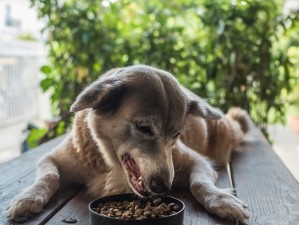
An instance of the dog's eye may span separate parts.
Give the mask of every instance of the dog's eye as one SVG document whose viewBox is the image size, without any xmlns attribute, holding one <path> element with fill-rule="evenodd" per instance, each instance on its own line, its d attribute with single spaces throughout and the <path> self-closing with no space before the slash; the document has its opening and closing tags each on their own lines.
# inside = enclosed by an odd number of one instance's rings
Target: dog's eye
<svg viewBox="0 0 299 225">
<path fill-rule="evenodd" d="M 172 137 L 172 139 L 177 139 L 180 135 L 182 133 L 179 132 L 175 133 Z"/>
<path fill-rule="evenodd" d="M 143 133 L 152 135 L 153 133 L 152 128 L 151 127 L 147 125 L 143 125 L 135 124 L 137 130 Z"/>
</svg>

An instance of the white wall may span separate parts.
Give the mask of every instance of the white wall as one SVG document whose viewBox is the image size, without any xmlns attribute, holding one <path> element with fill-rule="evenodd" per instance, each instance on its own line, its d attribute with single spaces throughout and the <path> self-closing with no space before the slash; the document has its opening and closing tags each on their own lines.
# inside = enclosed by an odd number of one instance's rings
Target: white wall
<svg viewBox="0 0 299 225">
<path fill-rule="evenodd" d="M 37 13 L 35 9 L 30 7 L 30 0 L 0 0 L 0 38 L 7 40 L 13 39 L 17 36 L 21 34 L 29 34 L 39 40 L 41 37 L 40 31 L 43 26 L 43 22 L 37 18 Z M 10 8 L 10 12 L 11 18 L 15 21 L 20 21 L 20 27 L 14 27 L 6 25 L 7 6 L 11 7 Z"/>
<path fill-rule="evenodd" d="M 30 0 L 0 0 L 0 88 L 0 163 L 10 159 L 19 155 L 21 143 L 25 138 L 23 131 L 27 126 L 27 123 L 37 120 L 39 122 L 51 117 L 50 108 L 49 94 L 40 93 L 39 82 L 42 77 L 39 70 L 40 66 L 46 63 L 46 56 L 47 50 L 43 42 L 44 39 L 39 31 L 44 27 L 44 23 L 37 18 L 37 13 L 35 9 L 30 7 Z M 7 12 L 7 6 L 10 6 L 10 17 L 12 21 L 17 21 L 20 26 L 7 26 L 6 22 Z M 15 40 L 22 34 L 28 34 L 38 40 L 37 42 Z M 29 106 L 29 102 L 32 106 L 22 111 L 15 113 L 23 104 Z M 24 94 L 27 89 L 32 93 L 32 98 Z M 25 118 L 25 114 L 34 112 L 34 114 L 30 115 Z M 8 123 L 9 119 L 7 117 L 13 118 L 12 122 Z M 22 100 L 13 96 L 19 95 Z M 19 118 L 13 117 L 15 115 L 20 116 Z"/>
</svg>

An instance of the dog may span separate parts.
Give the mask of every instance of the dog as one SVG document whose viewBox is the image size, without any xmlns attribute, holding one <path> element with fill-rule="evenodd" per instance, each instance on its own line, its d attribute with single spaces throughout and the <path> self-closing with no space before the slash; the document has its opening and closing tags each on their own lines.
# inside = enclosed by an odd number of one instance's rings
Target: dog
<svg viewBox="0 0 299 225">
<path fill-rule="evenodd" d="M 59 187 L 61 182 L 73 182 L 85 185 L 92 196 L 97 197 L 102 197 L 107 195 L 133 192 L 142 198 L 156 194 L 168 193 L 172 187 L 190 189 L 193 196 L 207 211 L 222 218 L 244 221 L 248 218 L 248 212 L 244 203 L 233 195 L 226 189 L 221 189 L 215 186 L 217 175 L 212 166 L 211 161 L 224 164 L 229 160 L 232 150 L 240 144 L 249 127 L 249 116 L 245 111 L 239 108 L 233 108 L 225 115 L 219 110 L 211 106 L 204 100 L 181 86 L 171 73 L 145 65 L 137 65 L 113 69 L 107 72 L 80 93 L 69 110 L 76 113 L 72 130 L 65 140 L 55 149 L 43 157 L 39 162 L 37 168 L 37 176 L 34 184 L 15 196 L 11 202 L 7 211 L 9 218 L 28 217 L 41 211 Z"/>
</svg>

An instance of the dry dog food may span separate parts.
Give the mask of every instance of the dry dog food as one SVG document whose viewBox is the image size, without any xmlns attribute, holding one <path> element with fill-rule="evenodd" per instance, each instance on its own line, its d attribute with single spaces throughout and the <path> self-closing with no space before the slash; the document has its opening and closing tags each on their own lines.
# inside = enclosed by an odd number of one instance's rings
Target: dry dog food
<svg viewBox="0 0 299 225">
<path fill-rule="evenodd" d="M 130 201 L 114 202 L 100 203 L 94 210 L 99 213 L 106 216 L 118 219 L 130 219 L 141 220 L 151 218 L 160 218 L 175 214 L 180 210 L 180 205 L 173 203 L 163 203 L 159 197 L 155 199 L 146 201 L 147 202 L 136 201 L 138 200 Z"/>
</svg>

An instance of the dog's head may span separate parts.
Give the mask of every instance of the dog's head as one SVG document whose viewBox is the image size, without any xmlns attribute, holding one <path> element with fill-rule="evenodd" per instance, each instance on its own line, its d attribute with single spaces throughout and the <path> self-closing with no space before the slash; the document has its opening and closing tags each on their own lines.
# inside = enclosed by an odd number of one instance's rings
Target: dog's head
<svg viewBox="0 0 299 225">
<path fill-rule="evenodd" d="M 164 71 L 147 66 L 141 65 L 114 69 L 109 71 L 85 89 L 77 98 L 70 110 L 74 112 L 82 110 L 86 108 L 92 108 L 88 117 L 88 123 L 93 136 L 100 147 L 100 150 L 105 160 L 109 166 L 118 167 L 125 172 L 129 185 L 135 193 L 141 196 L 146 196 L 155 193 L 165 193 L 170 189 L 174 176 L 174 171 L 172 157 L 172 149 L 184 127 L 185 120 L 188 115 L 193 115 L 213 119 L 218 119 L 221 115 L 202 100 L 193 98 L 186 93 L 172 75 Z"/>
</svg>

